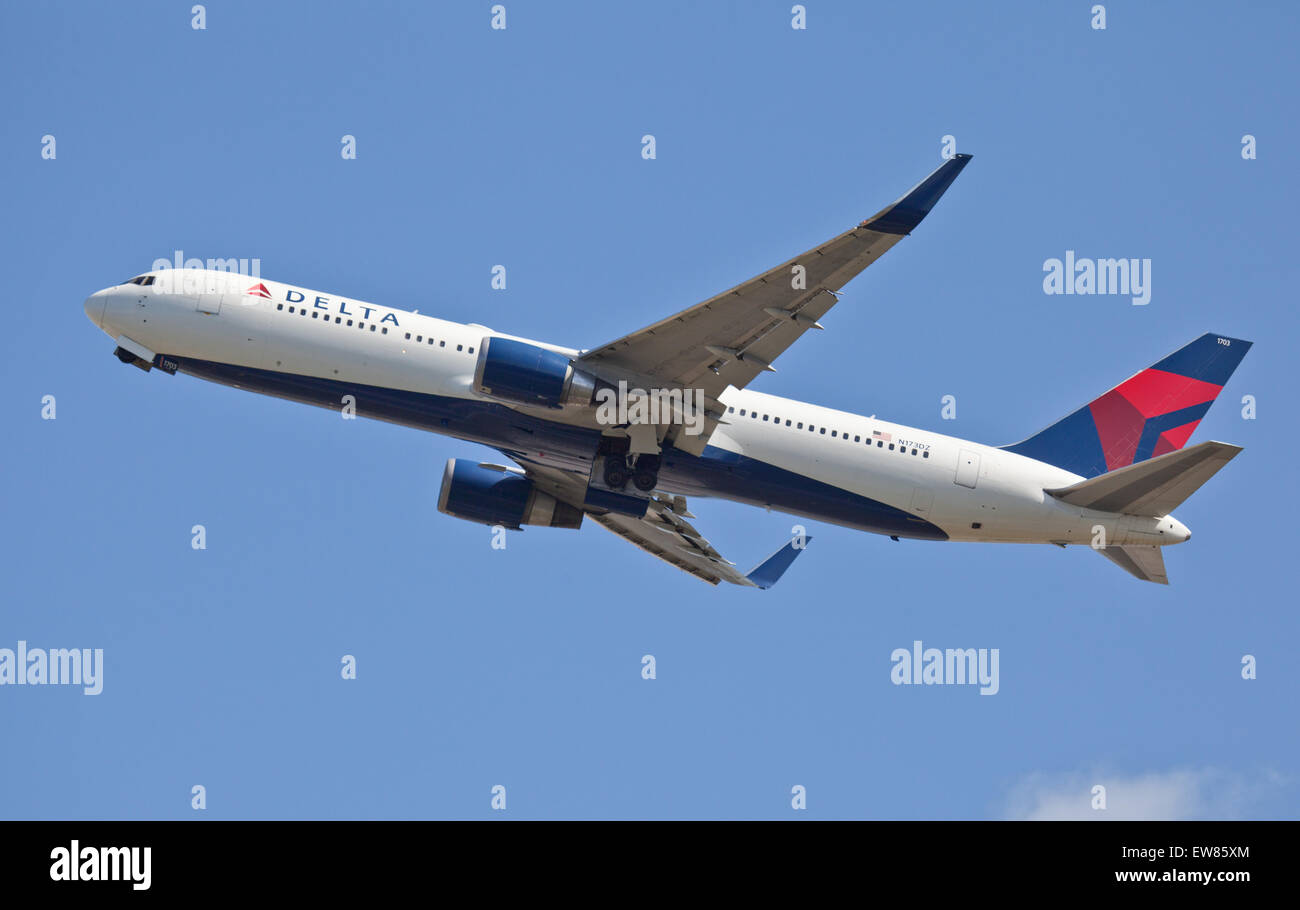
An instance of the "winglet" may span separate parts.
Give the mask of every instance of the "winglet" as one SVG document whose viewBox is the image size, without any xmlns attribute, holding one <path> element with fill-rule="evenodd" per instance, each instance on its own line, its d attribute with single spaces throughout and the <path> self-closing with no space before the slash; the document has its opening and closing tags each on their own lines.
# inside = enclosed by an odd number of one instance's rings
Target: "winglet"
<svg viewBox="0 0 1300 910">
<path fill-rule="evenodd" d="M 864 228 L 882 233 L 906 235 L 911 233 L 929 212 L 972 158 L 971 154 L 955 154 L 895 203 L 859 225 Z"/>
<path fill-rule="evenodd" d="M 753 585 L 761 589 L 771 588 L 775 584 L 812 539 L 809 535 L 789 541 L 745 576 Z M 796 542 L 800 542 L 801 546 L 796 547 Z"/>
</svg>

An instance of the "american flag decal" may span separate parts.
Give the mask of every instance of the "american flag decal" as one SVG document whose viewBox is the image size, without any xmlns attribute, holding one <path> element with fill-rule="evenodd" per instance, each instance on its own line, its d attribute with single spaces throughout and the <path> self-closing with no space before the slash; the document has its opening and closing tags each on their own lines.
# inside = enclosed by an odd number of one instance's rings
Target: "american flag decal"
<svg viewBox="0 0 1300 910">
<path fill-rule="evenodd" d="M 892 441 L 892 435 L 888 433 L 884 433 L 873 429 L 872 436 L 883 441 Z"/>
</svg>

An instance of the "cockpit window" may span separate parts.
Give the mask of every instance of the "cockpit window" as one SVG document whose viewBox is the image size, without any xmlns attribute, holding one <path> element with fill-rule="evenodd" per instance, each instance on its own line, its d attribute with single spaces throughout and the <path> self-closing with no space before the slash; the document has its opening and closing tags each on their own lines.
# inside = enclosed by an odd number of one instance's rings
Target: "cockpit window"
<svg viewBox="0 0 1300 910">
<path fill-rule="evenodd" d="M 155 281 L 156 276 L 150 275 L 141 275 L 122 283 L 125 284 L 131 284 L 143 286 L 153 285 Z"/>
</svg>

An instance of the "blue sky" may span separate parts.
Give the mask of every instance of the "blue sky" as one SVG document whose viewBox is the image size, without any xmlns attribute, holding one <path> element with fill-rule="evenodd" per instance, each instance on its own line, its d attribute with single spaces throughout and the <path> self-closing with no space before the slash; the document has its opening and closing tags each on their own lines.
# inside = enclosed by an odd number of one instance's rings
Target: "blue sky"
<svg viewBox="0 0 1300 910">
<path fill-rule="evenodd" d="M 1299 817 L 1294 521 L 1296 504 L 1295 277 L 1297 10 L 1292 4 L 1107 3 L 1107 29 L 1092 30 L 1088 3 L 809 4 L 807 30 L 790 29 L 790 3 L 507 4 L 507 30 L 489 29 L 490 3 L 207 3 L 206 30 L 192 30 L 188 3 L 6 3 L 0 13 L 0 164 L 8 177 L 0 226 L 11 285 L 4 343 L 3 599 L 0 646 L 104 648 L 104 691 L 94 698 L 67 687 L 0 687 L 0 818 L 489 818 L 492 786 L 507 786 L 507 818 L 726 818 Z M 1246 451 L 1178 511 L 1195 539 L 1166 553 L 1172 586 L 1141 584 L 1088 550 L 905 542 L 805 522 L 817 540 L 773 591 L 715 589 L 657 562 L 593 525 L 576 532 L 529 529 L 493 551 L 488 530 L 435 512 L 444 460 L 490 454 L 465 443 L 120 365 L 81 309 L 84 296 L 174 255 L 259 258 L 264 277 L 573 346 L 593 347 L 706 298 L 836 234 L 887 204 L 939 163 L 943 135 L 976 157 L 924 225 L 849 286 L 839 306 L 753 388 L 998 445 L 1021 439 L 1207 330 L 1257 342 L 1192 439 L 1233 441 Z M 1000 649 L 1000 692 L 890 684 L 890 652 L 920 639 L 928 646 Z M 1042 262 L 1065 254 L 1152 259 L 1152 300 L 1043 295 Z M 693 502 L 701 530 L 745 568 L 787 537 L 793 518 L 715 501 Z M 1087 809 L 1092 785 L 1108 786 L 1107 813 Z M 341 655 L 356 655 L 358 679 L 340 679 Z M 942 396 L 957 397 L 957 420 L 940 420 Z M 496 263 L 508 266 L 507 290 L 489 287 Z M 341 136 L 356 136 L 357 160 L 340 158 Z M 1258 680 L 1240 678 L 1244 654 L 1258 659 Z M 642 655 L 656 656 L 657 680 L 640 678 Z M 207 550 L 190 549 L 193 525 L 207 528 Z M 207 810 L 190 809 L 193 785 L 207 788 Z M 1256 396 L 1258 419 L 1242 419 L 1241 396 Z M 1256 136 L 1258 159 L 1242 159 L 1242 135 Z M 792 786 L 807 788 L 807 810 L 791 809 Z M 56 420 L 40 419 L 44 395 L 56 396 Z M 640 157 L 645 133 L 656 136 L 657 159 Z M 42 136 L 55 136 L 56 159 L 41 158 Z"/>
</svg>

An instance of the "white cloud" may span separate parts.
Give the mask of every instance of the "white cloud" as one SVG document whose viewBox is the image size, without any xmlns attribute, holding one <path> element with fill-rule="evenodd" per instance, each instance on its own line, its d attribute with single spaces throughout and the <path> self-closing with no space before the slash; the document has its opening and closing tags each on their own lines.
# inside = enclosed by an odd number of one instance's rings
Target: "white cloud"
<svg viewBox="0 0 1300 910">
<path fill-rule="evenodd" d="M 1276 795 L 1288 782 L 1280 775 L 1270 772 L 1250 776 L 1211 768 L 1171 770 L 1134 775 L 1100 771 L 1057 774 L 1035 772 L 1022 779 L 1010 789 L 1003 814 L 1006 818 L 1025 820 L 1156 820 L 1221 819 L 1269 817 L 1269 798 Z M 1092 809 L 1094 786 L 1105 786 L 1105 810 Z"/>
</svg>

